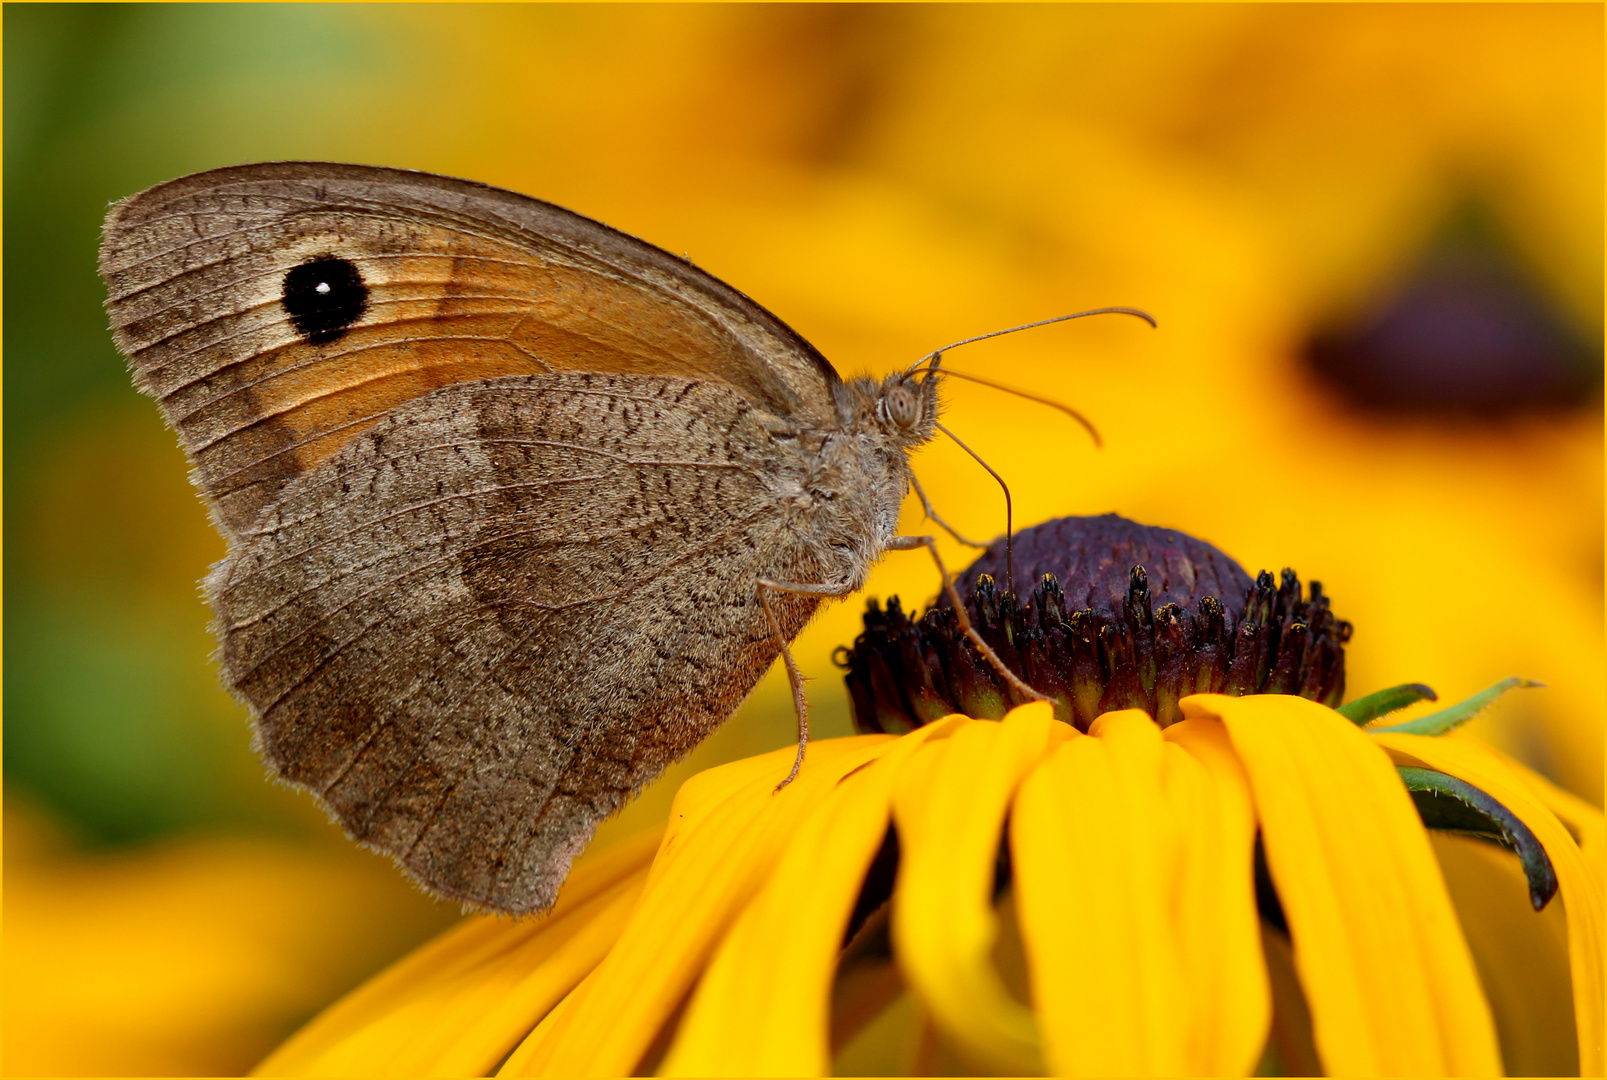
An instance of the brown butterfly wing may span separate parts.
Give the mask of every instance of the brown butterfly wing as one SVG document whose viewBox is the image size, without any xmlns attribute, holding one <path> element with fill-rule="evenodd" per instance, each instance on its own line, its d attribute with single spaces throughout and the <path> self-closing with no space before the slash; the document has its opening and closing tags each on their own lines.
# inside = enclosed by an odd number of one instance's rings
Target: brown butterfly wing
<svg viewBox="0 0 1607 1080">
<path fill-rule="evenodd" d="M 755 595 L 758 575 L 820 574 L 778 513 L 776 487 L 801 481 L 809 462 L 768 434 L 763 418 L 743 397 L 720 384 L 648 377 L 562 374 L 507 378 L 442 388 L 393 411 L 343 446 L 267 510 L 209 582 L 227 679 L 257 714 L 261 749 L 284 777 L 316 791 L 353 836 L 388 852 L 429 888 L 477 905 L 518 912 L 545 909 L 599 820 L 725 719 L 775 658 L 775 644 Z M 789 638 L 803 625 L 815 601 L 785 596 L 779 606 Z"/>
<path fill-rule="evenodd" d="M 831 424 L 836 374 L 813 348 L 751 300 L 681 259 L 560 207 L 485 185 L 425 173 L 328 163 L 286 162 L 224 168 L 167 182 L 115 205 L 107 215 L 101 263 L 115 339 L 131 362 L 137 387 L 155 397 L 196 464 L 195 477 L 227 535 L 243 532 L 288 484 L 333 456 L 349 439 L 389 411 L 435 387 L 498 376 L 572 370 L 705 378 L 726 384 L 763 409 L 812 427 Z"/>
</svg>

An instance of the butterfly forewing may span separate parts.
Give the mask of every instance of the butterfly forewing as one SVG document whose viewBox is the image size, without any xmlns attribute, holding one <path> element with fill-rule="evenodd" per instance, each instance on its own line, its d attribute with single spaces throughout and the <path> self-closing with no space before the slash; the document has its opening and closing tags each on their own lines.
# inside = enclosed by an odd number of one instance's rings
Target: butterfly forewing
<svg viewBox="0 0 1607 1080">
<path fill-rule="evenodd" d="M 398 170 L 316 163 L 278 163 L 217 170 L 162 184 L 115 206 L 108 216 L 101 263 L 114 331 L 141 388 L 157 398 L 197 465 L 197 478 L 229 533 L 243 531 L 285 486 L 332 456 L 346 441 L 390 410 L 436 387 L 505 375 L 571 370 L 708 378 L 723 382 L 778 417 L 817 427 L 831 422 L 834 373 L 818 353 L 756 304 L 681 259 L 551 204 L 470 182 Z"/>
</svg>

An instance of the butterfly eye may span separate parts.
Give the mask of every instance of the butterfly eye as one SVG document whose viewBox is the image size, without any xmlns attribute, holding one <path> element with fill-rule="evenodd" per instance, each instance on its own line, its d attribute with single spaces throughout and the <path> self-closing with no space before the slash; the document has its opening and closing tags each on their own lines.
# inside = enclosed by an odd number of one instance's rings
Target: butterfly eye
<svg viewBox="0 0 1607 1080">
<path fill-rule="evenodd" d="M 356 266 L 347 260 L 326 256 L 296 266 L 285 275 L 282 300 L 296 330 L 311 344 L 326 344 L 337 340 L 365 313 L 368 303 L 368 290 Z"/>
<path fill-rule="evenodd" d="M 906 385 L 898 384 L 889 388 L 882 398 L 886 416 L 898 427 L 905 430 L 913 428 L 920 419 L 920 404 L 915 393 Z"/>
</svg>

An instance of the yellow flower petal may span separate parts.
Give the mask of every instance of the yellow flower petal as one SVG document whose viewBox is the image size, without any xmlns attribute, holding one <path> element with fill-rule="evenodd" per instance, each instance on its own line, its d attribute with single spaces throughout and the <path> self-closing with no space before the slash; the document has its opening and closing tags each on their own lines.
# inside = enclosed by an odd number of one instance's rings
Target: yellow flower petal
<svg viewBox="0 0 1607 1080">
<path fill-rule="evenodd" d="M 578 1004 L 584 997 L 597 973 L 595 968 L 590 974 L 543 1017 L 539 1024 L 498 1069 L 496 1077 L 518 1077 L 542 1075 L 546 1071 L 555 1049 L 560 1044 Z"/>
<path fill-rule="evenodd" d="M 903 761 L 930 740 L 946 738 L 970 720 L 957 716 L 926 725 L 903 737 L 872 764 L 843 779 L 799 828 L 776 870 L 726 939 L 702 978 L 660 1075 L 759 1076 L 805 1076 L 826 1074 L 830 1065 L 830 1013 L 833 979 L 841 941 L 868 868 L 887 832 L 894 784 Z"/>
<path fill-rule="evenodd" d="M 992 904 L 994 869 L 1009 801 L 1023 776 L 1044 756 L 1055 723 L 1050 705 L 1035 702 L 1013 710 L 999 723 L 978 722 L 962 727 L 949 738 L 920 746 L 900 771 L 894 794 L 894 814 L 900 841 L 900 865 L 893 902 L 892 937 L 904 973 L 944 1033 L 977 1064 L 1009 1074 L 1041 1072 L 1036 1029 L 1030 1009 L 1011 997 L 990 958 L 999 931 Z"/>
<path fill-rule="evenodd" d="M 1171 903 L 1177 868 L 1177 835 L 1161 785 L 1163 746 L 1160 730 L 1146 713 L 1132 709 L 1099 717 L 1087 738 L 1072 739 L 1056 749 L 1023 783 L 1010 819 L 1017 902 L 1046 1058 L 1056 1075 L 1177 1075 L 1189 1073 L 1190 1001 Z"/>
<path fill-rule="evenodd" d="M 374 1070 L 378 1075 L 441 1076 L 484 1075 L 527 1035 L 536 1021 L 598 965 L 618 939 L 639 896 L 646 876 L 646 869 L 574 911 L 557 926 L 508 955 L 505 962 L 459 977 L 375 1022 L 319 1058 L 310 1071 L 317 1076 L 351 1076 Z"/>
<path fill-rule="evenodd" d="M 597 856 L 579 860 L 551 912 L 540 918 L 517 921 L 488 915 L 470 918 L 408 956 L 332 1005 L 260 1064 L 255 1076 L 371 1075 L 399 1072 L 421 1074 L 437 1067 L 460 1073 L 488 1070 L 524 1035 L 535 1021 L 602 958 L 625 922 L 621 912 L 640 889 L 649 862 L 660 844 L 661 830 L 652 830 Z"/>
<path fill-rule="evenodd" d="M 1181 861 L 1171 909 L 1183 954 L 1192 1011 L 1187 1070 L 1191 1075 L 1244 1076 L 1253 1071 L 1264 1047 L 1271 1021 L 1271 998 L 1253 882 L 1253 858 L 1256 823 L 1246 775 L 1220 722 L 1194 718 L 1166 728 L 1161 780 L 1181 835 Z"/>
<path fill-rule="evenodd" d="M 534 1031 L 527 1043 L 536 1043 L 517 1056 L 532 1069 L 562 1076 L 630 1075 L 687 992 L 725 930 L 769 874 L 800 820 L 842 777 L 879 756 L 896 740 L 877 734 L 812 743 L 805 767 L 786 789 L 775 791 L 795 751 L 787 749 L 708 770 L 688 780 L 677 795 L 664 843 L 650 873 L 641 902 L 608 957 L 565 1002 L 563 1021 Z"/>
<path fill-rule="evenodd" d="M 1197 695 L 1181 702 L 1186 717 L 1213 716 L 1223 721 L 1250 779 L 1270 870 L 1290 925 L 1301 982 L 1310 1004 L 1316 1042 L 1327 1072 L 1342 1075 L 1496 1075 L 1501 1067 L 1493 1024 L 1472 960 L 1421 822 L 1387 755 L 1370 737 L 1332 710 L 1299 697 Z"/>
<path fill-rule="evenodd" d="M 1527 879 L 1516 857 L 1488 841 L 1431 830 L 1431 839 L 1472 951 L 1495 1018 L 1506 1071 L 1513 1076 L 1577 1076 L 1580 1072 L 1570 971 L 1567 918 L 1563 903 L 1554 903 L 1538 914 L 1532 910 Z"/>
<path fill-rule="evenodd" d="M 1601 889 L 1607 866 L 1607 820 L 1600 809 L 1509 758 L 1490 748 L 1485 748 L 1502 762 L 1532 791 L 1536 798 L 1563 822 L 1576 837 L 1587 867 L 1594 875 Z"/>
<path fill-rule="evenodd" d="M 1535 794 L 1535 775 L 1475 741 L 1455 734 L 1437 738 L 1392 734 L 1374 736 L 1380 745 L 1397 754 L 1459 778 L 1486 792 L 1513 812 L 1533 831 L 1553 863 L 1568 919 L 1570 961 L 1582 1076 L 1600 1076 L 1603 1072 L 1603 974 L 1603 895 L 1599 870 L 1593 870 L 1565 828 Z"/>
</svg>

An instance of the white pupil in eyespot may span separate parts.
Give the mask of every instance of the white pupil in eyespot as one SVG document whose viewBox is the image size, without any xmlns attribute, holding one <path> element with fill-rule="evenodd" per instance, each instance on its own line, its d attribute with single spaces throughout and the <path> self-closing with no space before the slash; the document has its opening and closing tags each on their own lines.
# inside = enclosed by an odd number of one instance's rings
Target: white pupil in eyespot
<svg viewBox="0 0 1607 1080">
<path fill-rule="evenodd" d="M 314 287 L 314 291 L 320 294 L 328 294 L 331 290 L 331 286 L 326 282 L 320 282 Z"/>
</svg>

